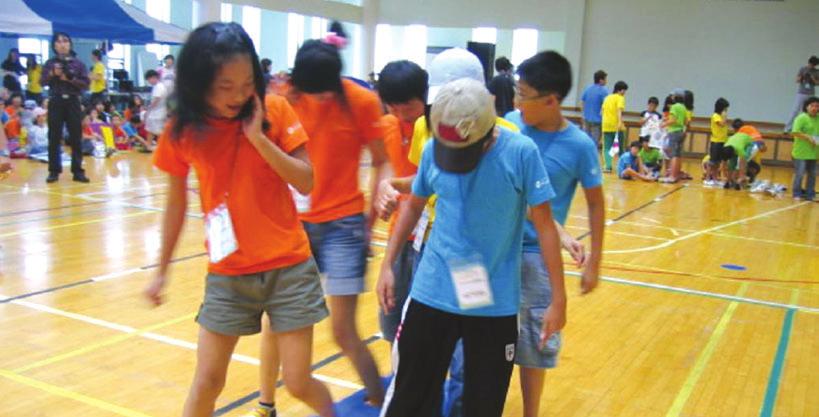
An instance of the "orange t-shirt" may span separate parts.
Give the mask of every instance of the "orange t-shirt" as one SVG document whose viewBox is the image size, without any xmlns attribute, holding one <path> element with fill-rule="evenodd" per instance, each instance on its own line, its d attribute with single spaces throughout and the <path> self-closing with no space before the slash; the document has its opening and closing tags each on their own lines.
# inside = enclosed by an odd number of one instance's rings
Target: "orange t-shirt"
<svg viewBox="0 0 819 417">
<path fill-rule="evenodd" d="M 20 137 L 21 133 L 21 127 L 20 118 L 15 117 L 8 120 L 4 127 L 6 136 L 9 139 L 15 139 Z"/>
<path fill-rule="evenodd" d="M 226 201 L 231 216 L 238 245 L 238 250 L 216 264 L 209 264 L 209 272 L 226 275 L 250 274 L 294 265 L 307 260 L 311 255 L 307 236 L 300 222 L 288 185 L 268 164 L 243 134 L 241 120 L 207 119 L 204 126 L 186 128 L 180 139 L 173 139 L 168 127 L 160 138 L 154 156 L 154 165 L 171 175 L 186 177 L 191 166 L 196 172 L 200 187 L 200 200 L 203 213 L 208 213 Z M 283 98 L 268 95 L 265 100 L 267 119 L 271 124 L 266 136 L 284 151 L 290 153 L 307 142 L 307 136 L 293 110 Z"/>
<path fill-rule="evenodd" d="M 746 124 L 741 127 L 737 132 L 740 133 L 744 133 L 750 136 L 755 140 L 761 140 L 762 136 L 758 129 L 751 125 Z"/>
<path fill-rule="evenodd" d="M 386 115 L 382 117 L 381 122 L 383 129 L 385 147 L 392 168 L 394 177 L 404 177 L 415 175 L 417 171 L 417 167 L 409 161 L 408 156 L 411 146 L 414 124 L 403 122 L 393 115 Z M 391 235 L 397 221 L 398 213 L 396 210 L 393 214 L 390 220 L 389 231 Z M 402 194 L 400 198 L 403 199 L 408 196 Z M 409 240 L 414 240 L 414 236 L 410 236 Z"/>
<path fill-rule="evenodd" d="M 341 80 L 346 102 L 342 104 L 337 100 L 320 101 L 303 93 L 294 104 L 294 108 L 310 139 L 306 146 L 314 171 L 314 187 L 310 197 L 310 210 L 300 215 L 301 220 L 313 223 L 321 223 L 335 220 L 364 212 L 364 198 L 359 186 L 359 167 L 362 148 L 370 142 L 382 138 L 380 119 L 383 113 L 380 102 L 376 94 L 347 79 Z"/>
</svg>

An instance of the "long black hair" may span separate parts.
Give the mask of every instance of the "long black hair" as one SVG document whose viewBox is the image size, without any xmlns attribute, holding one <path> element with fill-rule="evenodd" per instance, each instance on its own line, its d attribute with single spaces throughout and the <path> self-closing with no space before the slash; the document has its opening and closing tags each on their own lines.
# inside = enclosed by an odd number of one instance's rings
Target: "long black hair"
<svg viewBox="0 0 819 417">
<path fill-rule="evenodd" d="M 70 49 L 69 54 L 71 57 L 75 57 L 77 55 L 73 49 L 73 40 L 68 34 L 64 32 L 57 31 L 53 33 L 51 41 L 51 45 L 52 51 L 56 54 L 54 55 L 59 55 L 56 50 L 54 45 L 59 37 L 65 37 L 69 41 L 70 45 Z"/>
<path fill-rule="evenodd" d="M 212 22 L 199 27 L 191 33 L 183 46 L 176 63 L 176 72 L 175 89 L 169 101 L 169 105 L 173 119 L 173 131 L 171 137 L 179 139 L 186 127 L 193 125 L 197 127 L 202 126 L 207 114 L 206 98 L 211 90 L 213 82 L 220 67 L 238 55 L 247 55 L 253 68 L 254 89 L 260 100 L 264 115 L 264 99 L 266 87 L 258 56 L 251 39 L 241 26 L 235 23 Z M 242 120 L 252 118 L 255 99 L 251 98 L 236 118 Z M 263 130 L 269 129 L 269 121 L 263 120 Z"/>
<path fill-rule="evenodd" d="M 298 91 L 309 94 L 314 94 L 326 92 L 334 92 L 343 94 L 341 78 L 342 62 L 338 49 L 332 45 L 316 40 L 309 40 L 304 42 L 297 52 L 291 78 L 293 85 Z"/>
</svg>

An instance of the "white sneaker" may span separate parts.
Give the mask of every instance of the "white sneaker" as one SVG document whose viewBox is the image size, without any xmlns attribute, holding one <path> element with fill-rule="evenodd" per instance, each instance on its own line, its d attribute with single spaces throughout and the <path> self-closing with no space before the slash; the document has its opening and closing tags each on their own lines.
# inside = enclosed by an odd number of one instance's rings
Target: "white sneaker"
<svg viewBox="0 0 819 417">
<path fill-rule="evenodd" d="M 715 181 L 713 180 L 707 180 L 703 181 L 703 186 L 708 187 L 710 188 L 714 186 Z"/>
</svg>

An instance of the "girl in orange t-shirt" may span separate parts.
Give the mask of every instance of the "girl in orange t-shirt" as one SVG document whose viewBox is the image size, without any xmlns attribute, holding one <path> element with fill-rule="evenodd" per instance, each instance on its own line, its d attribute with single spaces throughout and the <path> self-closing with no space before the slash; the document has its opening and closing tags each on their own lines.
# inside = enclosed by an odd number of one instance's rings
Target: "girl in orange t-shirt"
<svg viewBox="0 0 819 417">
<path fill-rule="evenodd" d="M 300 216 L 309 237 L 312 250 L 322 274 L 325 293 L 330 307 L 333 335 L 343 354 L 351 360 L 365 386 L 369 404 L 379 406 L 383 403 L 384 392 L 373 356 L 359 335 L 356 322 L 357 295 L 365 291 L 364 282 L 370 230 L 375 218 L 373 207 L 365 208 L 365 200 L 359 184 L 359 174 L 362 151 L 368 148 L 377 181 L 372 183 L 371 195 L 375 195 L 375 185 L 390 175 L 380 121 L 383 111 L 377 94 L 341 76 L 342 60 L 336 47 L 318 40 L 310 40 L 305 42 L 297 52 L 287 95 L 310 139 L 307 150 L 314 169 L 315 185 L 309 196 L 295 196 L 299 204 Z M 266 363 L 262 354 L 260 402 L 271 402 L 277 367 L 274 363 Z M 273 341 L 268 332 L 263 332 L 262 351 L 268 350 Z"/>
<path fill-rule="evenodd" d="M 224 385 L 229 362 L 239 336 L 259 333 L 262 320 L 274 334 L 281 354 L 285 384 L 290 392 L 324 417 L 334 417 L 333 403 L 327 388 L 311 376 L 313 325 L 328 316 L 317 269 L 311 256 L 308 239 L 301 225 L 288 186 L 307 194 L 313 188 L 313 175 L 305 147 L 307 137 L 292 109 L 282 97 L 268 97 L 262 102 L 265 88 L 257 54 L 248 34 L 237 23 L 208 23 L 191 32 L 180 54 L 176 83 L 178 91 L 177 107 L 160 140 L 154 156 L 154 165 L 169 174 L 168 198 L 163 223 L 162 244 L 158 272 L 145 291 L 145 296 L 156 305 L 161 304 L 174 248 L 180 235 L 187 208 L 187 178 L 191 166 L 196 172 L 200 186 L 200 200 L 205 219 L 209 262 L 204 299 L 196 319 L 200 326 L 195 377 L 183 411 L 183 416 L 212 416 L 215 402 Z"/>
</svg>

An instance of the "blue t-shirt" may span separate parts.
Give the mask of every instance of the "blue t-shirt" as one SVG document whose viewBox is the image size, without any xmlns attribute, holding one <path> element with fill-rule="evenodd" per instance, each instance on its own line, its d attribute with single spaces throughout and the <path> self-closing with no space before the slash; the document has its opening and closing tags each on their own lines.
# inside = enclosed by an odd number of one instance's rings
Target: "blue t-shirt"
<svg viewBox="0 0 819 417">
<path fill-rule="evenodd" d="M 586 121 L 598 123 L 602 122 L 601 108 L 604 100 L 609 94 L 608 90 L 604 86 L 597 84 L 592 84 L 585 89 L 581 98 L 583 101 L 583 116 Z"/>
<path fill-rule="evenodd" d="M 435 223 L 414 277 L 410 296 L 414 300 L 443 311 L 470 316 L 506 316 L 517 314 L 520 297 L 521 251 L 523 228 L 527 205 L 540 205 L 554 197 L 554 193 L 536 147 L 530 138 L 502 129 L 495 143 L 483 157 L 476 169 L 466 174 L 455 174 L 440 170 L 434 161 L 434 141 L 429 141 L 424 148 L 417 174 L 412 187 L 413 194 L 425 198 L 437 193 Z M 459 306 L 449 270 L 449 261 L 472 259 L 476 254 L 480 257 L 488 274 L 495 304 L 485 307 L 463 310 Z"/>
<path fill-rule="evenodd" d="M 602 186 L 602 177 L 597 150 L 594 141 L 584 132 L 571 122 L 565 130 L 554 132 L 544 132 L 524 124 L 519 111 L 508 113 L 506 119 L 518 126 L 523 134 L 533 139 L 540 152 L 541 157 L 556 195 L 550 202 L 554 219 L 561 224 L 565 224 L 578 182 L 586 189 Z M 523 248 L 524 252 L 539 252 L 540 248 L 536 230 L 531 222 L 527 220 L 524 235 Z"/>
<path fill-rule="evenodd" d="M 633 156 L 630 151 L 620 155 L 618 163 L 618 176 L 622 175 L 626 168 L 630 168 L 635 171 L 639 170 L 638 160 L 637 157 Z"/>
<path fill-rule="evenodd" d="M 137 136 L 138 134 L 137 130 L 132 126 L 130 122 L 125 122 L 121 127 L 125 134 L 130 138 L 134 136 Z"/>
</svg>

